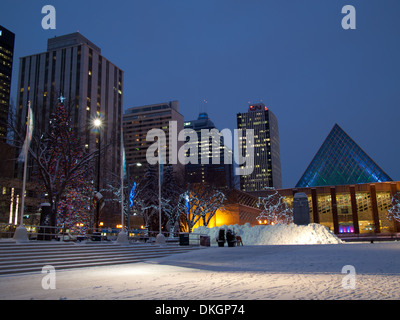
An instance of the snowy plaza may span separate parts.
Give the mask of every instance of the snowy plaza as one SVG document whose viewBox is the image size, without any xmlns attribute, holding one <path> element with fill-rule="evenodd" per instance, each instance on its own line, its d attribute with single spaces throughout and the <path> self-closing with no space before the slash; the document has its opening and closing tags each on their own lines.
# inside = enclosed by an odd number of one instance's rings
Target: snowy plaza
<svg viewBox="0 0 400 320">
<path fill-rule="evenodd" d="M 383 314 L 388 309 L 372 307 L 369 300 L 400 300 L 400 153 L 398 133 L 400 114 L 400 18 L 400 1 L 300 1 L 164 0 L 142 1 L 56 1 L 45 6 L 43 2 L 2 0 L 0 15 L 0 301 L 8 305 L 11 300 L 53 300 L 84 301 L 89 318 L 125 316 L 132 318 L 193 318 L 195 311 L 202 315 L 246 316 L 249 320 L 262 317 L 299 318 L 298 301 L 345 301 L 365 300 L 369 305 L 350 309 L 362 319 L 360 312 Z M 28 316 L 86 318 L 78 308 L 34 308 L 26 308 Z M 352 317 L 343 307 L 307 308 L 306 315 Z M 128 300 L 126 308 L 88 308 L 88 300 Z M 269 307 L 282 299 L 284 308 Z"/>
<path fill-rule="evenodd" d="M 174 254 L 161 258 L 150 259 L 136 263 L 55 271 L 55 289 L 43 289 L 42 282 L 46 275 L 39 272 L 26 274 L 0 276 L 0 299 L 81 300 L 113 299 L 124 300 L 176 300 L 283 300 L 363 300 L 368 299 L 388 300 L 400 298 L 399 286 L 400 282 L 400 242 L 366 242 L 362 243 L 259 245 L 247 245 L 236 247 L 218 247 L 214 245 L 210 247 L 183 253 Z M 353 269 L 353 274 L 348 273 L 349 267 Z M 252 237 L 242 237 L 249 241 Z"/>
</svg>

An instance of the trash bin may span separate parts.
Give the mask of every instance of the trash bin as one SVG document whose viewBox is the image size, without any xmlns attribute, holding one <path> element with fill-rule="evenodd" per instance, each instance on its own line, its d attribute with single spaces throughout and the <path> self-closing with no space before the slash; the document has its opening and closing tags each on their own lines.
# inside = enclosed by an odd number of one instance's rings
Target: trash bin
<svg viewBox="0 0 400 320">
<path fill-rule="evenodd" d="M 91 240 L 94 241 L 101 241 L 101 232 L 93 232 L 91 235 Z"/>
<path fill-rule="evenodd" d="M 220 229 L 219 232 L 218 239 L 217 237 L 218 246 L 220 247 L 224 247 L 225 239 L 225 229 Z"/>
<path fill-rule="evenodd" d="M 234 233 L 231 229 L 228 229 L 226 233 L 226 238 L 228 243 L 228 247 L 234 247 L 236 243 L 236 237 Z"/>
<path fill-rule="evenodd" d="M 189 244 L 189 233 L 180 233 L 179 238 L 179 244 L 182 246 L 188 246 Z"/>
<path fill-rule="evenodd" d="M 200 235 L 200 245 L 203 246 L 208 246 L 209 248 L 210 244 L 210 236 L 204 235 Z"/>
<path fill-rule="evenodd" d="M 50 217 L 51 215 L 51 207 L 50 203 L 42 203 L 41 206 L 40 222 L 40 226 L 38 229 L 37 240 L 44 240 L 48 241 L 52 240 L 53 236 L 53 233 L 55 233 L 55 229 L 49 226 L 49 223 L 51 219 Z"/>
</svg>

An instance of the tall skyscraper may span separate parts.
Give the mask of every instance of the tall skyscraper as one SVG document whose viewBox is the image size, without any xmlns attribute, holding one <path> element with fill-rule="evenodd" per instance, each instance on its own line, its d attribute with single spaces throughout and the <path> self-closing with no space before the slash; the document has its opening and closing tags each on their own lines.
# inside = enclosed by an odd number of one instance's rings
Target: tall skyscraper
<svg viewBox="0 0 400 320">
<path fill-rule="evenodd" d="M 14 48 L 15 34 L 0 25 L 0 141 L 5 139 L 7 135 L 7 128 L 6 124 L 8 120 L 10 97 L 12 74 L 13 56 Z"/>
<path fill-rule="evenodd" d="M 206 183 L 214 186 L 218 188 L 233 188 L 233 173 L 232 164 L 224 163 L 226 162 L 224 158 L 225 152 L 231 153 L 231 150 L 224 145 L 223 135 L 219 134 L 215 137 L 211 136 L 207 139 L 203 141 L 202 138 L 202 130 L 210 131 L 212 129 L 216 129 L 215 125 L 210 119 L 207 113 L 203 112 L 199 114 L 199 115 L 197 120 L 185 121 L 184 126 L 185 129 L 193 129 L 197 134 L 197 140 L 198 158 L 198 163 L 194 164 L 190 163 L 185 165 L 186 177 L 187 181 L 193 183 Z M 213 154 L 213 144 L 219 146 L 218 151 Z M 209 163 L 203 164 L 201 159 L 205 156 Z M 212 161 L 213 157 L 216 157 L 219 164 L 213 164 Z M 218 139 L 215 141 L 212 139 Z"/>
<path fill-rule="evenodd" d="M 249 175 L 240 176 L 240 186 L 242 191 L 250 192 L 253 191 L 262 191 L 266 187 L 273 187 L 279 190 L 282 186 L 279 135 L 278 122 L 274 114 L 262 103 L 250 105 L 247 113 L 237 113 L 237 123 L 238 129 L 254 129 L 254 171 Z M 245 138 L 238 142 L 241 143 L 244 151 L 246 149 L 245 142 Z"/>
<path fill-rule="evenodd" d="M 119 175 L 120 169 L 120 148 L 122 120 L 123 86 L 123 71 L 101 55 L 101 49 L 79 33 L 74 33 L 48 39 L 46 52 L 36 54 L 20 58 L 17 100 L 17 125 L 21 128 L 25 128 L 28 101 L 31 101 L 35 123 L 35 130 L 45 131 L 48 127 L 50 115 L 56 108 L 59 97 L 63 96 L 65 106 L 69 107 L 75 128 L 80 133 L 86 148 L 89 152 L 96 151 L 101 146 L 109 145 L 106 151 L 100 158 L 100 162 L 96 161 L 96 166 L 100 163 L 100 170 L 95 170 L 96 174 L 100 171 L 99 180 L 95 177 L 96 184 L 95 188 L 101 190 L 112 173 Z M 97 132 L 93 132 L 93 120 L 101 117 L 101 127 Z M 17 171 L 21 174 L 21 170 Z"/>
<path fill-rule="evenodd" d="M 178 134 L 183 128 L 184 117 L 179 112 L 179 101 L 170 101 L 170 102 L 134 107 L 127 109 L 123 116 L 123 128 L 127 170 L 130 178 L 136 181 L 140 181 L 143 176 L 148 164 L 146 156 L 147 150 L 155 141 L 146 141 L 147 134 L 152 129 L 162 129 L 165 133 L 167 146 L 165 155 L 166 157 L 165 161 L 169 162 L 170 152 L 173 151 L 170 139 L 176 139 L 169 136 L 170 126 L 170 121 L 175 121 L 177 132 Z M 179 162 L 173 165 L 174 171 L 178 172 L 184 168 Z M 177 146 L 178 150 L 184 142 L 177 142 Z"/>
<path fill-rule="evenodd" d="M 102 117 L 101 138 L 102 143 L 108 142 L 112 145 L 102 160 L 102 170 L 107 171 L 118 172 L 119 163 L 120 132 L 122 117 L 122 109 L 123 71 L 102 56 L 100 48 L 95 45 L 79 33 L 75 33 L 49 39 L 46 52 L 20 58 L 17 105 L 17 111 L 18 123 L 23 126 L 26 120 L 28 101 L 31 101 L 36 127 L 44 130 L 48 124 L 49 115 L 54 111 L 61 94 L 65 99 L 65 105 L 71 107 L 75 128 L 82 132 L 86 148 L 91 151 L 97 148 L 98 138 L 92 131 L 92 120 L 98 117 Z"/>
<path fill-rule="evenodd" d="M 346 185 L 367 183 L 393 181 L 344 131 L 339 125 L 335 124 L 331 131 L 295 187 L 308 187 L 325 186 Z"/>
</svg>

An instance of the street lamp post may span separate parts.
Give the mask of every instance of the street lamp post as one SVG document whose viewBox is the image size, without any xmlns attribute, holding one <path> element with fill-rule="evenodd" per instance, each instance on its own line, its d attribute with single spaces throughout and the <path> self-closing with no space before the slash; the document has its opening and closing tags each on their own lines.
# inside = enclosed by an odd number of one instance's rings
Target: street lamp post
<svg viewBox="0 0 400 320">
<path fill-rule="evenodd" d="M 97 118 L 93 120 L 93 126 L 97 129 L 98 135 L 98 152 L 97 173 L 97 191 L 99 194 L 100 190 L 100 166 L 101 156 L 100 158 L 101 150 L 101 132 L 100 132 L 102 125 L 102 120 L 99 118 Z M 99 227 L 100 203 L 100 199 L 98 199 L 96 207 L 95 226 L 96 229 L 100 228 Z"/>
</svg>

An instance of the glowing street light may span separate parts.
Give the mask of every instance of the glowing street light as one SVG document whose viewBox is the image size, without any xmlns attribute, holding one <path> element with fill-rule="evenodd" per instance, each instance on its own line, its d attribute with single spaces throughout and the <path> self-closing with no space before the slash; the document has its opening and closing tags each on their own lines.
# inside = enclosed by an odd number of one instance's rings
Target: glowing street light
<svg viewBox="0 0 400 320">
<path fill-rule="evenodd" d="M 97 192 L 100 192 L 100 162 L 101 156 L 100 158 L 101 152 L 101 139 L 100 141 L 101 135 L 100 130 L 103 124 L 102 119 L 100 118 L 96 118 L 92 120 L 93 126 L 93 127 L 97 129 L 98 133 L 98 152 L 97 171 Z M 96 229 L 100 227 L 99 223 L 100 207 L 100 203 L 98 202 L 96 207 L 95 226 Z"/>
<path fill-rule="evenodd" d="M 98 129 L 102 126 L 102 120 L 99 118 L 97 118 L 93 120 L 93 126 Z"/>
</svg>

